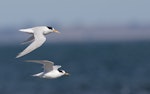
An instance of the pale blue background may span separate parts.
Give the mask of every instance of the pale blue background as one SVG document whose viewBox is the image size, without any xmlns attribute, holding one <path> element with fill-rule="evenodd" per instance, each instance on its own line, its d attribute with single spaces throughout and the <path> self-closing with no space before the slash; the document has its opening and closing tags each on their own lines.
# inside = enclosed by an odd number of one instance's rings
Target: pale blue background
<svg viewBox="0 0 150 94">
<path fill-rule="evenodd" d="M 43 25 L 43 24 L 56 22 L 60 23 L 64 25 L 70 25 L 79 23 L 91 25 L 92 24 L 123 24 L 121 23 L 126 24 L 133 22 L 141 23 L 142 24 L 149 23 L 150 21 L 150 11 L 149 13 L 150 5 L 149 6 L 150 2 L 149 0 L 12 0 L 14 1 L 6 0 L 1 0 L 0 3 L 0 26 L 5 26 L 9 25 L 10 26 L 12 25 L 17 26 L 21 26 L 22 24 L 31 23 L 39 25 Z"/>
<path fill-rule="evenodd" d="M 0 0 L 0 76 L 0 94 L 150 94 L 150 23 L 150 0 Z M 21 43 L 31 36 L 18 30 L 20 29 L 33 27 L 39 25 L 49 25 L 54 27 L 59 30 L 61 34 L 54 33 L 47 35 L 46 42 L 41 47 L 27 55 L 18 59 L 15 58 L 17 54 L 26 48 L 29 44 L 25 45 L 21 45 Z M 61 65 L 63 69 L 71 74 L 69 77 L 63 77 L 51 80 L 45 79 L 35 78 L 31 76 L 42 71 L 42 65 L 33 63 L 25 63 L 24 60 L 29 60 L 34 59 L 49 60 L 55 62 L 56 65 Z"/>
</svg>

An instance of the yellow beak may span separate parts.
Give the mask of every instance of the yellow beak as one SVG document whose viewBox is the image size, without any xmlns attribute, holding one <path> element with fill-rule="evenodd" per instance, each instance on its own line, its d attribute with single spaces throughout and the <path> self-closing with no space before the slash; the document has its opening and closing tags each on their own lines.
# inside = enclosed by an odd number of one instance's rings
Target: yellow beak
<svg viewBox="0 0 150 94">
<path fill-rule="evenodd" d="M 57 33 L 61 33 L 60 32 L 54 29 L 53 32 Z"/>
<path fill-rule="evenodd" d="M 68 73 L 63 74 L 67 76 L 71 74 Z"/>
</svg>

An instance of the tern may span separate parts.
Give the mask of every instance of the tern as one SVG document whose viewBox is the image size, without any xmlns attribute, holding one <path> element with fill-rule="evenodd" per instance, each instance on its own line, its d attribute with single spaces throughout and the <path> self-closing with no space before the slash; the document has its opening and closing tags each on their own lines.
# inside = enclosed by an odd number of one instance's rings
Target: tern
<svg viewBox="0 0 150 94">
<path fill-rule="evenodd" d="M 52 27 L 46 26 L 39 26 L 31 28 L 23 29 L 18 30 L 24 32 L 31 34 L 33 35 L 27 39 L 27 40 L 22 43 L 23 44 L 25 44 L 29 42 L 33 42 L 31 44 L 20 53 L 15 57 L 17 58 L 21 57 L 27 54 L 40 47 L 41 45 L 42 47 L 42 45 L 46 40 L 45 34 L 46 35 L 53 32 L 60 33 L 60 32 L 56 30 Z"/>
<path fill-rule="evenodd" d="M 37 74 L 31 75 L 33 76 L 43 78 L 52 79 L 60 77 L 64 75 L 68 75 L 70 74 L 66 72 L 63 70 L 58 69 L 62 67 L 59 65 L 53 65 L 55 64 L 51 61 L 45 60 L 27 60 L 24 62 L 30 62 L 42 64 L 45 66 L 43 66 L 44 70 L 44 71 Z"/>
</svg>

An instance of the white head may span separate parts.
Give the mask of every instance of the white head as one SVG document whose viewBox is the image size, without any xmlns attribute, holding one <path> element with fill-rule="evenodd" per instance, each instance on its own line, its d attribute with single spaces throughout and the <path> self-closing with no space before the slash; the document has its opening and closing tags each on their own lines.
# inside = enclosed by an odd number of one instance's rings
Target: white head
<svg viewBox="0 0 150 94">
<path fill-rule="evenodd" d="M 48 26 L 47 26 L 48 32 L 51 33 L 49 32 L 61 33 L 52 27 Z"/>
<path fill-rule="evenodd" d="M 63 70 L 58 69 L 59 73 L 62 73 L 60 74 L 68 76 L 70 74 L 68 73 Z"/>
</svg>

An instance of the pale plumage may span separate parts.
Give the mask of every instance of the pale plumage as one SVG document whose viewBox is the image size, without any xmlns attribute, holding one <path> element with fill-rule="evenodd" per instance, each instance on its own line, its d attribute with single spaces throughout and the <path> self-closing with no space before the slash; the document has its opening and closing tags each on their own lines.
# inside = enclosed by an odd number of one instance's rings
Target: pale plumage
<svg viewBox="0 0 150 94">
<path fill-rule="evenodd" d="M 26 62 L 32 62 L 41 64 L 45 65 L 43 66 L 44 70 L 44 71 L 37 74 L 32 75 L 35 76 L 42 78 L 47 78 L 51 79 L 60 77 L 64 75 L 69 75 L 69 73 L 67 73 L 63 70 L 60 70 L 58 69 L 62 67 L 59 65 L 54 65 L 54 63 L 50 61 L 46 60 L 26 60 Z"/>
<path fill-rule="evenodd" d="M 16 56 L 16 58 L 22 57 L 23 56 L 27 54 L 40 47 L 46 40 L 45 34 L 46 35 L 53 32 L 60 33 L 58 31 L 51 27 L 45 26 L 37 26 L 39 27 L 35 27 L 26 29 L 20 29 L 19 31 L 25 32 L 33 35 L 27 39 L 27 40 L 22 43 L 23 44 L 25 44 L 29 42 L 32 42 L 29 46 Z"/>
</svg>

